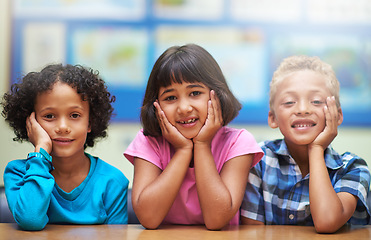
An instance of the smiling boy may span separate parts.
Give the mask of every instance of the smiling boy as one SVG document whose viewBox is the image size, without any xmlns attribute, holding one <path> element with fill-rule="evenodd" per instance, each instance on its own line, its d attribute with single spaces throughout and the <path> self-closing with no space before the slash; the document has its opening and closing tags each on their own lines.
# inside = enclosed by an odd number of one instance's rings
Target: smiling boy
<svg viewBox="0 0 371 240">
<path fill-rule="evenodd" d="M 354 224 L 368 224 L 370 217 L 370 213 L 366 203 L 367 194 L 370 183 L 370 173 L 365 161 L 359 157 L 349 152 L 340 155 L 329 145 L 337 135 L 337 128 L 344 121 L 339 98 L 339 83 L 331 66 L 321 61 L 318 57 L 298 56 L 293 56 L 285 59 L 274 73 L 270 86 L 270 110 L 268 116 L 268 123 L 271 128 L 279 128 L 285 138 L 272 141 L 265 141 L 260 145 L 265 153 L 263 159 L 250 172 L 241 212 L 243 224 L 292 225 L 314 225 L 317 232 L 328 233 L 335 232 L 347 222 Z"/>
</svg>

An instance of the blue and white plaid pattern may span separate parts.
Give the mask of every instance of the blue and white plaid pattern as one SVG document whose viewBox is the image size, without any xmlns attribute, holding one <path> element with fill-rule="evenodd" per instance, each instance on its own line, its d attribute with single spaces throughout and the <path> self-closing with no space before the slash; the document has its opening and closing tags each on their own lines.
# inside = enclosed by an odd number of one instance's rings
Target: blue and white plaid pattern
<svg viewBox="0 0 371 240">
<path fill-rule="evenodd" d="M 299 167 L 294 160 L 289 154 L 285 142 L 281 139 L 259 143 L 265 154 L 263 158 L 249 173 L 249 179 L 241 209 L 242 216 L 263 222 L 268 225 L 313 225 L 313 222 L 310 211 L 309 198 L 309 174 L 303 178 L 302 177 Z M 325 161 L 332 184 L 336 192 L 348 192 L 359 198 L 355 212 L 348 222 L 352 224 L 368 224 L 370 219 L 370 212 L 367 206 L 366 201 L 370 183 L 370 173 L 367 165 L 365 161 L 357 156 L 348 152 L 340 156 L 330 145 L 325 152 Z"/>
</svg>

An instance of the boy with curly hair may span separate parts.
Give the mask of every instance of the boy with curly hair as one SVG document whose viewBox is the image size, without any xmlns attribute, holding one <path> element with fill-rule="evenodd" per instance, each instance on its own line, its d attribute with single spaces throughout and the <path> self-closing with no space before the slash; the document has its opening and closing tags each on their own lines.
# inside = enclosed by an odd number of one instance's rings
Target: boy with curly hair
<svg viewBox="0 0 371 240">
<path fill-rule="evenodd" d="M 2 114 L 13 129 L 16 136 L 13 140 L 31 142 L 35 148 L 34 152 L 29 153 L 26 159 L 15 160 L 8 163 L 4 173 L 4 179 L 5 191 L 9 207 L 15 220 L 22 229 L 29 230 L 42 230 L 47 223 L 62 224 L 122 224 L 127 223 L 127 194 L 128 180 L 122 172 L 100 159 L 85 152 L 86 147 L 93 147 L 97 138 L 102 138 L 108 135 L 106 131 L 113 111 L 112 103 L 116 99 L 108 91 L 104 81 L 91 69 L 78 66 L 56 64 L 46 66 L 41 72 L 29 72 L 20 83 L 13 84 L 10 91 L 4 95 L 2 103 L 3 109 Z"/>
</svg>

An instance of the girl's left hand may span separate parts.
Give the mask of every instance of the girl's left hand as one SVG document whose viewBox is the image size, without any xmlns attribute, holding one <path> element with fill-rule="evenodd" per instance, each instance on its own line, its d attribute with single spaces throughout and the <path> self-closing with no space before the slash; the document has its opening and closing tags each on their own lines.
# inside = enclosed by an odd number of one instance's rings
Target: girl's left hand
<svg viewBox="0 0 371 240">
<path fill-rule="evenodd" d="M 221 112 L 220 102 L 216 95 L 214 90 L 210 90 L 210 99 L 208 102 L 208 113 L 207 118 L 204 125 L 198 134 L 193 140 L 194 143 L 206 143 L 210 144 L 214 136 L 218 130 L 222 127 L 223 123 L 222 110 Z"/>
<path fill-rule="evenodd" d="M 325 117 L 326 121 L 326 125 L 324 129 L 317 137 L 309 146 L 311 147 L 315 146 L 319 146 L 324 149 L 323 150 L 327 148 L 328 146 L 333 140 L 337 135 L 339 120 L 341 116 L 341 114 L 338 109 L 336 105 L 335 98 L 333 97 L 328 97 L 326 101 L 326 105 L 327 104 L 324 108 Z"/>
</svg>

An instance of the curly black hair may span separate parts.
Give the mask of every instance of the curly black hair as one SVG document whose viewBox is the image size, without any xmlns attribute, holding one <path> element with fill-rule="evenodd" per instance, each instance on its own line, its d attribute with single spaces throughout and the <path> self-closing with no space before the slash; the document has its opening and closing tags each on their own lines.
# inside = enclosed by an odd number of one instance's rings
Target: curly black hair
<svg viewBox="0 0 371 240">
<path fill-rule="evenodd" d="M 62 82 L 67 84 L 76 90 L 81 96 L 84 101 L 88 101 L 90 110 L 89 120 L 91 132 L 87 134 L 87 138 L 83 148 L 93 147 L 97 138 L 103 138 L 107 136 L 107 128 L 114 110 L 112 104 L 116 98 L 109 92 L 105 83 L 99 76 L 99 72 L 89 68 L 86 68 L 80 65 L 72 65 L 52 64 L 47 66 L 39 72 L 30 72 L 18 83 L 13 84 L 9 92 L 4 94 L 1 104 L 3 107 L 2 115 L 14 131 L 15 135 L 14 141 L 29 141 L 26 126 L 26 119 L 34 110 L 35 99 L 37 95 L 46 91 L 51 90 L 56 82 Z"/>
</svg>

